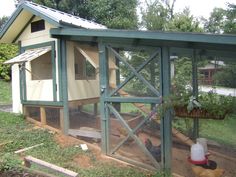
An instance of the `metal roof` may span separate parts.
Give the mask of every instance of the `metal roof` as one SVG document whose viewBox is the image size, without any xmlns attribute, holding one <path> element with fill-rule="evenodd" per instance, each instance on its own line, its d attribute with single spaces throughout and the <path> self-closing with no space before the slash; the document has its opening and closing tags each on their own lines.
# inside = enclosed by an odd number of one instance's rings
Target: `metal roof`
<svg viewBox="0 0 236 177">
<path fill-rule="evenodd" d="M 52 25 L 56 27 L 61 27 L 59 28 L 67 27 L 91 29 L 106 29 L 106 26 L 85 19 L 66 13 L 41 5 L 27 1 L 25 1 L 19 5 L 10 18 L 4 26 L 0 32 L 0 42 L 5 43 L 15 43 L 17 39 L 27 26 L 32 21 L 35 16 L 37 16 L 43 19 Z"/>
<path fill-rule="evenodd" d="M 27 1 L 26 0 L 23 4 L 23 6 L 26 6 L 33 9 L 42 14 L 53 20 L 59 24 L 72 26 L 75 27 L 80 27 L 90 29 L 106 29 L 106 27 L 105 26 L 79 17 L 57 10 L 41 5 Z"/>
</svg>

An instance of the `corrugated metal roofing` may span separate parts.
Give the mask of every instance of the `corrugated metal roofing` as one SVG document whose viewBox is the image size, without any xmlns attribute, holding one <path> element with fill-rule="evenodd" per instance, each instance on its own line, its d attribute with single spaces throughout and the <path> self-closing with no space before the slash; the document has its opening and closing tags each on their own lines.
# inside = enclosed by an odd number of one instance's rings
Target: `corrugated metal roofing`
<svg viewBox="0 0 236 177">
<path fill-rule="evenodd" d="M 87 20 L 79 17 L 53 9 L 42 5 L 38 5 L 38 4 L 26 1 L 25 0 L 24 4 L 29 7 L 37 11 L 38 12 L 43 14 L 49 18 L 61 24 L 61 23 L 68 24 L 79 27 L 90 29 L 106 29 L 106 26 L 96 23 L 92 21 Z"/>
</svg>

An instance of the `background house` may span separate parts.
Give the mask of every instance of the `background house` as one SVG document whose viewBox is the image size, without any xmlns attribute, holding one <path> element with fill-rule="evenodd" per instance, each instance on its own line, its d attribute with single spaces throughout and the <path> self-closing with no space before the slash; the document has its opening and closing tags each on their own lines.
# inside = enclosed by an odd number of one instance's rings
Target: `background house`
<svg viewBox="0 0 236 177">
<path fill-rule="evenodd" d="M 224 62 L 220 61 L 209 61 L 209 63 L 203 67 L 200 67 L 198 68 L 200 76 L 200 84 L 205 85 L 212 85 L 213 83 L 213 77 L 215 73 L 221 70 L 222 70 L 225 65 Z"/>
</svg>

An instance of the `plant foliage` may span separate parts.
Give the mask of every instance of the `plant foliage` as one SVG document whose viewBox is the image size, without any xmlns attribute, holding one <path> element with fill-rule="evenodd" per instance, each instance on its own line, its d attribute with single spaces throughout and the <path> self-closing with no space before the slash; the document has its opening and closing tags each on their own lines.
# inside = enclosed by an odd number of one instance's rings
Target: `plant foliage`
<svg viewBox="0 0 236 177">
<path fill-rule="evenodd" d="M 5 79 L 3 80 L 9 81 L 11 79 L 10 66 L 11 65 L 4 65 L 3 63 L 7 60 L 12 58 L 16 55 L 18 51 L 18 47 L 16 45 L 8 44 L 0 44 L 0 79 Z"/>
</svg>

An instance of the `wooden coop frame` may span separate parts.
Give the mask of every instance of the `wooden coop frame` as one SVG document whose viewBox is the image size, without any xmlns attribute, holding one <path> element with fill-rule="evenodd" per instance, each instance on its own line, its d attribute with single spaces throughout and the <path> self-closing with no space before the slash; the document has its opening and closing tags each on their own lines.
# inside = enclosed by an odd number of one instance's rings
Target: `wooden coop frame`
<svg viewBox="0 0 236 177">
<path fill-rule="evenodd" d="M 112 154 L 130 137 L 134 138 L 138 145 L 151 160 L 156 168 L 160 167 L 134 133 L 142 124 L 145 120 L 139 124 L 136 128 L 131 129 L 112 105 L 112 103 L 133 103 L 140 106 L 144 103 L 153 104 L 161 104 L 161 98 L 170 94 L 170 56 L 184 54 L 192 57 L 193 87 L 193 94 L 198 96 L 197 62 L 199 55 L 211 56 L 216 55 L 221 57 L 225 60 L 234 60 L 236 45 L 236 35 L 217 35 L 186 33 L 162 32 L 138 31 L 106 30 L 94 30 L 72 29 L 66 28 L 68 29 L 51 29 L 50 32 L 52 37 L 57 38 L 61 41 L 61 54 L 63 65 L 66 66 L 66 55 L 65 52 L 66 45 L 65 41 L 69 40 L 97 44 L 99 48 L 100 58 L 100 90 L 101 94 L 100 101 L 101 123 L 102 133 L 102 150 L 105 154 L 143 167 L 148 168 L 145 164 L 138 163 L 126 158 L 115 156 Z M 158 91 L 141 76 L 139 72 L 146 64 L 150 62 L 150 58 L 145 60 L 143 64 L 136 70 L 127 64 L 127 65 L 132 72 L 131 76 L 122 83 L 120 83 L 112 93 L 109 92 L 108 69 L 108 50 L 112 51 L 119 60 L 124 60 L 112 47 L 120 48 L 135 48 L 140 47 L 151 48 L 156 47 L 160 55 L 161 85 L 161 89 Z M 182 135 L 171 126 L 172 116 L 169 110 L 161 119 L 161 147 L 162 155 L 161 168 L 168 172 L 171 172 L 171 161 L 172 133 L 180 138 Z M 113 97 L 114 94 L 119 92 L 123 85 L 128 82 L 135 74 L 141 81 L 149 87 L 156 96 L 143 98 L 137 97 Z M 109 111 L 111 111 L 120 121 L 128 132 L 127 137 L 118 146 L 113 149 L 109 149 L 109 140 L 108 136 L 109 130 Z M 62 83 L 63 97 L 64 123 L 63 132 L 68 135 L 68 111 L 67 90 L 66 79 L 67 81 L 66 71 L 66 67 L 62 68 L 62 78 L 65 82 Z M 199 119 L 194 119 L 194 134 L 195 138 L 198 137 L 199 127 Z M 190 145 L 194 143 L 183 135 L 182 139 L 186 144 Z"/>
<path fill-rule="evenodd" d="M 19 5 L 17 9 L 2 30 L 0 34 L 0 42 L 9 43 L 19 43 L 20 53 L 22 53 L 26 50 L 50 46 L 52 51 L 57 52 L 51 52 L 52 66 L 52 80 L 50 96 L 51 100 L 46 99 L 30 100 L 27 96 L 27 86 L 26 73 L 25 66 L 26 62 L 20 63 L 19 74 L 19 92 L 20 102 L 23 107 L 23 113 L 27 118 L 28 112 L 27 107 L 36 107 L 40 116 L 40 122 L 30 118 L 27 119 L 48 128 L 52 128 L 47 123 L 46 109 L 57 109 L 58 113 L 60 127 L 54 130 L 62 132 L 67 135 L 69 134 L 69 108 L 87 104 L 94 104 L 94 114 L 97 110 L 96 103 L 100 102 L 101 124 L 101 147 L 104 154 L 126 161 L 132 164 L 151 169 L 162 169 L 171 173 L 171 163 L 172 133 L 189 146 L 194 142 L 171 126 L 172 116 L 169 109 L 159 122 L 161 135 L 161 165 L 156 161 L 147 149 L 135 134 L 135 133 L 144 123 L 150 119 L 155 110 L 146 109 L 144 104 L 159 105 L 162 101 L 162 97 L 170 95 L 170 56 L 176 56 L 180 55 L 191 56 L 192 60 L 193 86 L 193 95 L 198 96 L 197 63 L 200 55 L 222 57 L 222 60 L 235 60 L 236 52 L 236 35 L 213 35 L 207 34 L 146 31 L 116 30 L 106 29 L 106 27 L 90 21 L 88 26 L 82 22 L 75 23 L 79 18 L 54 10 L 52 10 L 27 1 Z M 69 88 L 68 81 L 68 59 L 67 52 L 68 41 L 72 41 L 81 44 L 85 44 L 98 47 L 99 57 L 99 74 L 100 80 L 99 87 L 100 97 L 95 97 L 86 99 L 69 99 L 68 92 Z M 139 123 L 135 128 L 131 128 L 125 121 L 113 105 L 113 103 L 132 103 L 139 109 L 149 115 Z M 120 156 L 114 154 L 125 142 L 130 137 L 134 139 L 136 143 L 152 163 L 152 167 L 143 163 L 139 163 L 130 159 Z M 114 54 L 115 58 L 123 63 L 128 67 L 132 74 L 122 82 L 118 81 L 115 85 L 109 85 L 109 52 Z M 155 49 L 149 58 L 144 59 L 143 63 L 136 69 L 129 65 L 115 49 L 117 48 L 126 49 Z M 109 146 L 109 114 L 111 111 L 128 133 L 125 138 L 115 147 L 111 149 Z M 152 91 L 153 97 L 130 97 L 121 88 L 130 81 L 135 76 Z M 139 73 L 157 55 L 159 56 L 160 84 L 160 89 L 156 88 L 150 83 Z M 45 19 L 46 29 L 42 32 L 45 36 L 37 41 L 29 41 L 22 37 L 34 37 L 29 33 L 24 33 L 33 21 Z M 194 136 L 198 138 L 199 127 L 199 123 L 198 119 L 194 119 Z M 55 19 L 51 13 L 56 13 L 59 19 Z M 110 91 L 109 87 L 113 87 L 113 91 Z"/>
</svg>

